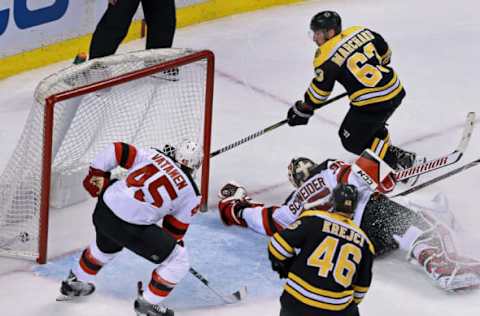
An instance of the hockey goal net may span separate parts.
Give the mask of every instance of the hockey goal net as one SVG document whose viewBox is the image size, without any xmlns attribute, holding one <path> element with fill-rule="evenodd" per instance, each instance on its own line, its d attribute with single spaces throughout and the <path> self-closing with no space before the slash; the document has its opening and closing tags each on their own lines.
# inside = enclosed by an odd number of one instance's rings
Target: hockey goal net
<svg viewBox="0 0 480 316">
<path fill-rule="evenodd" d="M 0 254 L 9 256 L 32 258 L 43 264 L 46 260 L 47 249 L 49 208 L 61 208 L 86 200 L 88 196 L 81 184 L 90 162 L 99 151 L 112 142 L 121 141 L 141 147 L 163 148 L 165 144 L 175 144 L 187 138 L 203 145 L 204 159 L 201 172 L 197 174 L 204 205 L 207 200 L 213 87 L 214 55 L 209 51 L 194 51 L 187 49 L 159 49 L 125 54 L 89 61 L 80 65 L 74 65 L 42 80 L 35 90 L 34 103 L 19 141 L 0 179 Z"/>
</svg>

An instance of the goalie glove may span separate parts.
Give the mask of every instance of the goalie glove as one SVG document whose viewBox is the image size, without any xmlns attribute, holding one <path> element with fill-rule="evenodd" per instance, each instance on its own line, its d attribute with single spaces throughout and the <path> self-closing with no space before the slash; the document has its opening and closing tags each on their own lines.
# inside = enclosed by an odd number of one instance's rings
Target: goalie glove
<svg viewBox="0 0 480 316">
<path fill-rule="evenodd" d="M 289 126 L 304 125 L 308 124 L 308 122 L 311 116 L 313 116 L 314 112 L 312 108 L 310 108 L 310 106 L 299 100 L 300 101 L 296 101 L 294 105 L 288 110 L 287 117 L 287 122 Z"/>
<path fill-rule="evenodd" d="M 108 186 L 110 182 L 110 173 L 96 168 L 90 167 L 88 174 L 83 181 L 83 185 L 86 191 L 93 197 L 98 197 Z"/>
</svg>

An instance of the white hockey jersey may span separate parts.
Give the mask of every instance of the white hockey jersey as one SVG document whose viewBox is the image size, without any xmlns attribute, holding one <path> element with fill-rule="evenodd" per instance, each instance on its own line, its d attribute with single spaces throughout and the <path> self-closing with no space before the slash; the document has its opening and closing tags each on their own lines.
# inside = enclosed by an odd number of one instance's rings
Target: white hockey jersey
<svg viewBox="0 0 480 316">
<path fill-rule="evenodd" d="M 177 239 L 181 239 L 196 212 L 199 210 L 200 196 L 198 189 L 190 176 L 186 173 L 169 157 L 163 153 L 154 149 L 143 150 L 124 143 L 115 143 L 108 146 L 98 154 L 91 164 L 92 167 L 105 171 L 110 171 L 118 166 L 128 169 L 127 177 L 110 185 L 105 192 L 103 198 L 106 204 L 118 217 L 127 222 L 142 225 L 148 225 L 157 223 L 163 218 L 162 226 L 171 232 Z"/>
<path fill-rule="evenodd" d="M 354 217 L 354 221 L 358 226 L 360 224 L 364 209 L 370 198 L 373 193 L 372 189 L 361 178 L 351 171 L 351 165 L 341 160 L 328 160 L 319 166 L 317 170 L 318 173 L 313 176 L 289 196 L 285 203 L 273 213 L 273 219 L 284 227 L 286 227 L 295 221 L 303 210 L 316 209 L 327 210 L 331 208 L 329 201 L 333 190 L 338 183 L 351 184 L 356 186 L 359 195 Z"/>
</svg>

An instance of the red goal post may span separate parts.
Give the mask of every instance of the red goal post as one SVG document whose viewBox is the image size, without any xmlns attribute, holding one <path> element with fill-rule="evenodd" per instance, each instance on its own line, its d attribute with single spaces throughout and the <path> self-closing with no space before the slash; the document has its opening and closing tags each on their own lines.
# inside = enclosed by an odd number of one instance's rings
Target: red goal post
<svg viewBox="0 0 480 316">
<path fill-rule="evenodd" d="M 201 144 L 205 153 L 200 174 L 200 190 L 202 194 L 202 206 L 206 206 L 208 198 L 209 162 L 214 75 L 214 54 L 209 50 L 196 51 L 185 49 L 160 49 L 116 55 L 69 67 L 43 80 L 38 86 L 35 93 L 36 103 L 31 111 L 20 140 L 3 174 L 0 186 L 0 254 L 18 257 L 36 258 L 38 263 L 45 263 L 47 258 L 49 215 L 51 207 L 60 208 L 83 201 L 87 196 L 81 187 L 81 180 L 86 174 L 89 162 L 100 149 L 114 141 L 123 141 L 141 147 L 161 148 L 167 144 L 174 144 L 184 139 L 191 139 Z M 27 157 L 26 165 L 17 164 L 21 157 Z"/>
</svg>

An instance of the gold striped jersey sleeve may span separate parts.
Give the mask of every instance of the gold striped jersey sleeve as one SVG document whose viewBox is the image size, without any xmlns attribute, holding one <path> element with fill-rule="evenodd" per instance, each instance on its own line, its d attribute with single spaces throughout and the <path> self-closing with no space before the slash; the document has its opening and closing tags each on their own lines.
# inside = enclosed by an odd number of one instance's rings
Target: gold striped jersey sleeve
<svg viewBox="0 0 480 316">
<path fill-rule="evenodd" d="M 271 238 L 269 243 L 268 248 L 269 253 L 277 259 L 281 261 L 284 261 L 285 259 L 293 257 L 295 255 L 295 251 L 293 247 L 286 242 L 284 239 L 279 233 L 275 233 Z"/>
<path fill-rule="evenodd" d="M 367 293 L 369 289 L 369 286 L 362 286 L 364 287 L 353 285 L 354 293 L 354 301 L 356 304 L 360 304 Z"/>
</svg>

